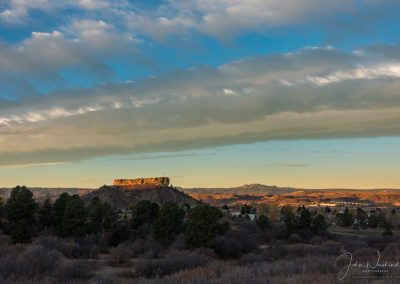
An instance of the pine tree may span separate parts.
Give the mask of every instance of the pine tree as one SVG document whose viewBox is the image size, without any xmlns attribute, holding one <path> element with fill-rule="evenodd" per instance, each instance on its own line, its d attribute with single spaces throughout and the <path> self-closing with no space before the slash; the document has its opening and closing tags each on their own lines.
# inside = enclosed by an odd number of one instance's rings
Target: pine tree
<svg viewBox="0 0 400 284">
<path fill-rule="evenodd" d="M 11 234 L 11 238 L 13 243 L 27 243 L 31 242 L 32 235 L 30 226 L 29 226 L 27 221 L 22 219 L 22 220 L 19 221 L 14 229 Z"/>
<path fill-rule="evenodd" d="M 189 216 L 186 229 L 185 236 L 185 240 L 187 245 L 192 248 L 206 247 L 209 243 L 215 237 L 217 233 L 220 228 L 219 221 L 223 216 L 221 211 L 217 208 L 213 207 L 209 205 L 201 205 L 196 207 L 195 207 Z"/>
<path fill-rule="evenodd" d="M 153 234 L 154 238 L 160 242 L 165 246 L 169 245 L 174 239 L 175 235 L 181 232 L 183 225 L 183 219 L 185 215 L 184 209 L 179 208 L 175 203 L 166 202 L 168 203 L 164 203 L 158 213 L 158 217 L 153 224 Z"/>
</svg>

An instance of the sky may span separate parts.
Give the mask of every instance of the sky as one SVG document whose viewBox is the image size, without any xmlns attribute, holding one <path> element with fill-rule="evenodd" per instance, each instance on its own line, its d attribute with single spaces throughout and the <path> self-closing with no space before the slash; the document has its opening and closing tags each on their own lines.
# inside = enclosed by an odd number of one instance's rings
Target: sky
<svg viewBox="0 0 400 284">
<path fill-rule="evenodd" d="M 400 188 L 400 32 L 400 1 L 396 0 L 164 0 L 129 1 L 103 0 L 0 0 L 0 186 L 95 187 L 111 183 L 114 178 L 131 178 L 153 176 L 170 176 L 173 185 L 185 187 L 226 187 L 252 183 L 309 188 Z"/>
</svg>

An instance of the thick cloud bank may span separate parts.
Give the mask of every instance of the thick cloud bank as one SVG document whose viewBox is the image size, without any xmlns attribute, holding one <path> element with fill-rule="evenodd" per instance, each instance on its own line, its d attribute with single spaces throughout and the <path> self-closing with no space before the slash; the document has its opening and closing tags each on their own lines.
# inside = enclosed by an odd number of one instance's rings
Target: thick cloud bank
<svg viewBox="0 0 400 284">
<path fill-rule="evenodd" d="M 63 162 L 119 153 L 174 150 L 279 139 L 379 136 L 400 134 L 400 47 L 396 45 L 382 46 L 366 47 L 352 52 L 341 51 L 331 47 L 319 48 L 307 48 L 291 53 L 242 60 L 214 68 L 208 67 L 177 71 L 160 77 L 150 78 L 132 83 L 108 84 L 88 89 L 62 90 L 43 96 L 24 97 L 14 101 L 3 99 L 0 103 L 0 166 L 29 164 Z M 45 37 L 60 37 L 57 33 Z"/>
</svg>

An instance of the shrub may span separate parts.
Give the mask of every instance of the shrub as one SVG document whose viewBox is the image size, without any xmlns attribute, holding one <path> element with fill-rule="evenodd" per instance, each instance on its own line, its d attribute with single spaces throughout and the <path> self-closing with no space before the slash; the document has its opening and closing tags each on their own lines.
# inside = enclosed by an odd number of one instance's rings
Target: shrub
<svg viewBox="0 0 400 284">
<path fill-rule="evenodd" d="M 339 253 L 341 249 L 341 245 L 337 242 L 335 241 L 329 240 L 325 242 L 321 245 L 326 249 L 326 253 L 328 254 L 332 254 L 334 255 Z"/>
<path fill-rule="evenodd" d="M 120 264 L 123 264 L 129 261 L 129 259 L 133 257 L 133 254 L 131 248 L 125 243 L 123 243 L 114 248 L 112 248 L 110 252 L 112 260 Z"/>
<path fill-rule="evenodd" d="M 14 244 L 15 243 L 27 243 L 31 242 L 31 237 L 32 239 L 31 233 L 31 229 L 27 222 L 28 221 L 22 220 L 18 222 L 16 226 L 11 233 L 11 238 Z"/>
<path fill-rule="evenodd" d="M 368 244 L 366 242 L 358 240 L 347 240 L 343 242 L 345 243 L 344 244 L 345 250 L 352 252 L 353 252 L 359 249 L 363 248 L 368 247 Z"/>
<path fill-rule="evenodd" d="M 240 257 L 243 248 L 241 242 L 231 236 L 227 235 L 223 236 L 218 236 L 212 241 L 210 245 L 218 256 L 218 257 L 223 258 L 236 258 Z"/>
<path fill-rule="evenodd" d="M 378 254 L 377 255 L 377 250 L 369 247 L 364 247 L 366 248 L 361 248 L 354 251 L 353 254 L 353 258 L 356 260 L 366 260 L 366 261 L 370 260 L 371 261 L 377 258 Z"/>
<path fill-rule="evenodd" d="M 392 243 L 388 243 L 382 253 L 382 254 L 385 258 L 398 259 L 400 258 L 400 243 L 398 242 L 390 242 Z"/>
<path fill-rule="evenodd" d="M 60 264 L 62 259 L 61 254 L 53 250 L 47 249 L 41 246 L 33 246 L 24 252 L 20 254 L 11 254 L 4 257 L 0 259 L 0 274 L 3 279 L 11 278 L 13 279 L 18 278 L 39 279 L 45 276 L 51 276 Z"/>
<path fill-rule="evenodd" d="M 288 254 L 288 250 L 286 245 L 278 243 L 278 244 L 273 245 L 269 250 L 269 254 L 270 254 L 272 258 L 277 259 L 283 258 Z"/>
<path fill-rule="evenodd" d="M 286 226 L 284 224 L 278 223 L 272 223 L 270 227 L 270 231 L 273 237 L 279 239 L 284 239 L 288 235 L 288 231 Z"/>
<path fill-rule="evenodd" d="M 140 255 L 144 258 L 160 258 L 163 256 L 164 252 L 164 247 L 158 242 L 152 238 L 147 238 L 144 243 L 144 249 L 143 254 Z"/>
<path fill-rule="evenodd" d="M 87 261 L 81 260 L 71 260 L 63 263 L 57 270 L 57 278 L 61 280 L 67 281 L 79 279 L 80 280 L 86 280 L 94 276 L 94 274 L 91 270 L 90 266 L 88 265 Z"/>
<path fill-rule="evenodd" d="M 314 236 L 310 241 L 311 244 L 318 245 L 322 244 L 322 238 L 319 236 Z"/>
<path fill-rule="evenodd" d="M 266 261 L 267 260 L 267 256 L 265 254 L 259 253 L 249 253 L 242 255 L 242 257 L 238 260 L 238 264 L 241 265 L 251 264 L 253 263 Z"/>
<path fill-rule="evenodd" d="M 170 251 L 166 257 L 162 259 L 143 259 L 138 262 L 136 268 L 136 274 L 139 276 L 151 277 L 168 275 L 175 272 L 192 268 L 206 265 L 211 259 L 210 257 L 200 254 L 196 252 L 180 251 Z"/>
<path fill-rule="evenodd" d="M 66 257 L 72 259 L 90 259 L 88 258 L 97 259 L 99 252 L 100 251 L 98 247 L 84 243 L 80 245 L 72 240 L 65 240 L 54 237 L 41 237 L 37 239 L 36 243 L 40 244 L 49 249 L 55 250 L 61 253 Z"/>
<path fill-rule="evenodd" d="M 297 234 L 293 234 L 289 237 L 288 242 L 292 244 L 300 243 L 304 240 L 300 237 L 301 236 Z"/>
<path fill-rule="evenodd" d="M 250 252 L 256 250 L 260 245 L 262 243 L 263 235 L 262 231 L 259 228 L 254 222 L 246 221 L 240 223 L 236 232 L 237 238 L 240 240 L 243 252 Z"/>
<path fill-rule="evenodd" d="M 118 246 L 119 244 L 124 242 L 128 240 L 129 238 L 129 231 L 128 224 L 124 223 L 126 222 L 120 222 L 122 223 L 115 224 L 112 229 L 112 232 L 110 240 L 110 245 L 113 246 Z"/>
<path fill-rule="evenodd" d="M 132 257 L 137 257 L 145 252 L 145 241 L 142 239 L 137 239 L 131 246 L 130 244 L 130 248 L 132 252 Z"/>
</svg>

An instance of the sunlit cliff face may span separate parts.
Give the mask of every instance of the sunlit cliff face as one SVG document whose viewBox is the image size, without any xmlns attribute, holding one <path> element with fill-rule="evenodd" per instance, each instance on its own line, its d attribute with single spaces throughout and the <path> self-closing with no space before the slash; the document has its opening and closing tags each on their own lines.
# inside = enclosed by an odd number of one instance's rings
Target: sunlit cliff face
<svg viewBox="0 0 400 284">
<path fill-rule="evenodd" d="M 146 178 L 126 179 L 114 179 L 113 184 L 114 186 L 121 187 L 132 187 L 151 186 L 158 186 L 156 187 L 164 186 L 168 186 L 170 182 L 169 178 L 167 177 L 149 177 L 151 178 Z"/>
</svg>

